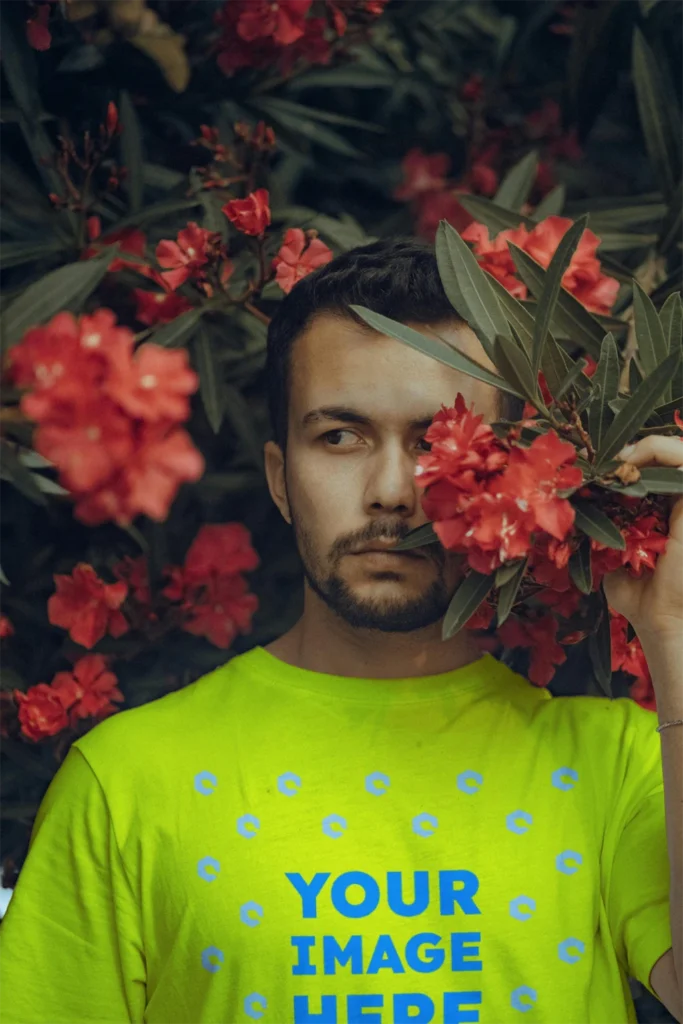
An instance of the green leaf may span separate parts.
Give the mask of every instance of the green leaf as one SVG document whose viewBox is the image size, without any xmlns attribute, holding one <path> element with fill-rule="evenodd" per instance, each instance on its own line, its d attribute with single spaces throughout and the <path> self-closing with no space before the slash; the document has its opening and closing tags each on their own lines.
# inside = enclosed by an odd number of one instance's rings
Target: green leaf
<svg viewBox="0 0 683 1024">
<path fill-rule="evenodd" d="M 144 162 L 142 134 L 138 117 L 128 92 L 124 90 L 120 93 L 119 106 L 119 112 L 122 129 L 121 140 L 121 151 L 122 161 L 127 170 L 127 174 L 123 182 L 123 189 L 127 193 L 130 212 L 135 215 L 142 209 L 144 189 Z"/>
<path fill-rule="evenodd" d="M 23 265 L 27 263 L 39 262 L 64 251 L 65 247 L 64 242 L 57 238 L 48 238 L 41 242 L 35 240 L 14 242 L 6 241 L 0 243 L 0 266 L 3 270 L 11 267 Z"/>
<path fill-rule="evenodd" d="M 668 353 L 668 344 L 659 317 L 651 300 L 638 283 L 634 281 L 634 306 L 635 332 L 641 362 L 645 375 L 651 374 L 657 366 L 661 363 Z"/>
<path fill-rule="evenodd" d="M 442 639 L 446 640 L 458 632 L 466 623 L 482 603 L 493 587 L 495 580 L 495 575 L 484 575 L 471 571 L 459 586 L 452 599 L 443 621 L 442 632 Z"/>
<path fill-rule="evenodd" d="M 609 403 L 617 398 L 618 393 L 620 369 L 619 364 L 619 356 L 614 336 L 609 332 L 603 340 L 597 368 L 592 378 L 593 385 L 600 388 L 600 398 L 590 406 L 588 413 L 588 428 L 591 439 L 595 448 L 599 450 L 603 436 L 611 424 L 614 418 Z"/>
<path fill-rule="evenodd" d="M 591 553 L 590 538 L 584 537 L 581 541 L 577 550 L 570 556 L 569 563 L 569 572 L 570 576 L 577 587 L 582 593 L 587 594 L 591 593 L 592 587 Z"/>
<path fill-rule="evenodd" d="M 508 383 L 538 409 L 544 404 L 540 400 L 531 365 L 522 347 L 516 344 L 508 338 L 499 335 L 494 341 L 494 352 L 495 362 Z"/>
<path fill-rule="evenodd" d="M 413 530 L 401 541 L 395 546 L 393 550 L 400 551 L 410 550 L 434 543 L 440 543 L 439 538 L 434 530 L 433 523 L 429 522 Z"/>
<path fill-rule="evenodd" d="M 557 392 L 553 392 L 553 397 L 559 400 L 575 385 L 587 365 L 586 359 L 579 359 L 571 368 L 566 376 L 559 385 Z"/>
<path fill-rule="evenodd" d="M 672 467 L 657 466 L 642 468 L 640 481 L 646 489 L 648 493 L 678 495 L 683 493 L 683 473 L 679 467 Z"/>
<path fill-rule="evenodd" d="M 534 326 L 534 318 L 531 312 L 513 296 L 506 289 L 498 280 L 485 271 L 490 284 L 497 298 L 505 316 L 509 324 L 514 327 L 521 339 L 527 352 L 531 355 Z"/>
<path fill-rule="evenodd" d="M 91 259 L 69 264 L 51 272 L 27 288 L 5 311 L 0 321 L 0 333 L 3 351 L 18 342 L 28 328 L 43 323 L 60 311 L 66 309 L 77 312 L 105 275 L 118 249 L 113 246 L 100 255 Z"/>
<path fill-rule="evenodd" d="M 504 563 L 496 570 L 495 577 L 495 587 L 501 588 L 516 575 L 521 565 L 526 561 L 522 559 Z"/>
<path fill-rule="evenodd" d="M 533 219 L 502 207 L 484 197 L 465 194 L 458 194 L 458 201 L 470 215 L 489 229 L 490 238 L 494 238 L 501 230 L 517 228 L 522 225 L 532 230 L 536 225 Z"/>
<path fill-rule="evenodd" d="M 458 351 L 438 337 L 432 338 L 396 321 L 361 306 L 351 305 L 350 308 L 369 325 L 381 333 L 392 337 L 444 364 L 502 390 L 521 397 L 502 377 L 490 371 L 469 357 Z"/>
<path fill-rule="evenodd" d="M 541 201 L 535 209 L 533 213 L 533 220 L 539 222 L 550 216 L 558 216 L 562 214 L 566 196 L 566 188 L 564 184 L 559 184 L 548 193 Z"/>
<path fill-rule="evenodd" d="M 574 343 L 581 346 L 593 356 L 598 356 L 604 332 L 602 325 L 596 320 L 574 296 L 561 287 L 557 304 L 555 307 L 551 327 L 553 331 L 572 339 Z M 538 300 L 542 294 L 547 272 L 533 259 L 528 254 L 512 243 L 507 243 L 520 276 Z"/>
<path fill-rule="evenodd" d="M 659 317 L 666 341 L 668 353 L 683 345 L 683 306 L 680 293 L 671 293 L 659 312 Z"/>
<path fill-rule="evenodd" d="M 445 291 L 455 310 L 468 321 L 481 341 L 491 359 L 496 335 L 508 336 L 510 332 L 507 321 L 489 282 L 489 278 L 480 267 L 474 255 L 460 235 L 445 221 L 441 221 L 436 235 L 436 255 L 440 277 Z"/>
<path fill-rule="evenodd" d="M 342 126 L 354 127 L 384 135 L 387 129 L 380 125 L 333 111 L 315 108 L 293 101 L 269 96 L 265 102 L 273 113 L 289 115 L 293 117 Z"/>
<path fill-rule="evenodd" d="M 616 416 L 605 436 L 596 458 L 595 469 L 599 472 L 621 449 L 625 444 L 631 440 L 655 408 L 668 383 L 675 375 L 681 360 L 681 351 L 679 350 L 668 355 L 664 361 L 647 377 L 642 381 Z"/>
<path fill-rule="evenodd" d="M 587 215 L 586 214 L 571 226 L 562 237 L 553 256 L 546 272 L 543 290 L 538 300 L 532 347 L 532 367 L 536 378 L 541 366 L 541 359 L 553 313 L 559 297 L 562 280 L 586 227 Z"/>
<path fill-rule="evenodd" d="M 612 697 L 611 682 L 612 675 L 611 662 L 611 639 L 609 610 L 603 588 L 601 586 L 598 598 L 599 603 L 598 608 L 599 624 L 596 632 L 589 636 L 589 652 L 598 683 L 607 697 Z"/>
<path fill-rule="evenodd" d="M 657 233 L 613 232 L 604 231 L 600 235 L 600 243 L 597 251 L 601 255 L 608 252 L 626 252 L 655 245 L 659 237 Z"/>
<path fill-rule="evenodd" d="M 37 482 L 36 476 L 26 466 L 22 464 L 14 448 L 8 444 L 2 444 L 2 458 L 0 462 L 0 477 L 12 483 L 20 493 L 34 503 L 45 506 L 47 501 Z"/>
<path fill-rule="evenodd" d="M 608 516 L 592 503 L 583 501 L 573 501 L 575 512 L 575 525 L 581 531 L 605 546 L 619 550 L 625 550 L 625 541 L 621 532 Z"/>
<path fill-rule="evenodd" d="M 158 345 L 169 348 L 178 347 L 187 343 L 190 339 L 203 314 L 202 308 L 197 308 L 188 311 L 156 329 L 150 336 L 148 340 Z"/>
<path fill-rule="evenodd" d="M 194 340 L 194 349 L 200 381 L 200 393 L 207 418 L 214 433 L 218 433 L 222 424 L 224 410 L 221 392 L 210 339 L 203 324 L 199 329 Z"/>
<path fill-rule="evenodd" d="M 661 226 L 659 242 L 657 248 L 660 253 L 665 254 L 671 249 L 680 244 L 682 231 L 683 209 L 683 180 L 679 180 L 670 201 L 670 205 Z"/>
<path fill-rule="evenodd" d="M 498 574 L 496 574 L 496 584 L 500 586 L 496 610 L 497 614 L 497 626 L 499 627 L 505 622 L 511 611 L 518 593 L 527 565 L 527 559 L 522 559 L 516 566 L 514 574 L 500 585 Z"/>
<path fill-rule="evenodd" d="M 505 208 L 519 211 L 527 201 L 536 177 L 538 166 L 538 155 L 536 151 L 531 151 L 507 172 L 493 200 L 496 205 Z"/>
<path fill-rule="evenodd" d="M 676 98 L 666 87 L 655 56 L 640 30 L 636 26 L 633 38 L 633 77 L 641 126 L 654 171 L 663 193 L 668 199 L 672 196 L 681 172 L 680 115 Z"/>
<path fill-rule="evenodd" d="M 265 115 L 270 122 L 280 126 L 289 137 L 295 140 L 303 137 L 320 146 L 347 157 L 357 158 L 362 155 L 360 151 L 341 135 L 311 118 L 292 114 L 286 110 L 273 108 L 271 104 L 271 97 L 266 99 L 252 99 L 250 105 Z"/>
<path fill-rule="evenodd" d="M 244 446 L 251 462 L 256 466 L 262 467 L 263 461 L 263 443 L 264 439 L 260 438 L 253 424 L 252 412 L 246 399 L 239 389 L 232 384 L 226 382 L 223 386 L 224 396 L 224 408 L 225 416 L 235 434 L 240 440 Z"/>
</svg>

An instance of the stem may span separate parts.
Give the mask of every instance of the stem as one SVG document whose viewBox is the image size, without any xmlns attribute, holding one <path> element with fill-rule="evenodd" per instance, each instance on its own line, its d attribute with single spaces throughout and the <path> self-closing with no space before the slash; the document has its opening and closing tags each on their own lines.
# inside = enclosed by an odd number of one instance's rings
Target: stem
<svg viewBox="0 0 683 1024">
<path fill-rule="evenodd" d="M 262 312 L 249 301 L 245 301 L 243 305 L 245 309 L 251 313 L 258 320 L 266 325 L 269 325 L 271 318 Z"/>
</svg>

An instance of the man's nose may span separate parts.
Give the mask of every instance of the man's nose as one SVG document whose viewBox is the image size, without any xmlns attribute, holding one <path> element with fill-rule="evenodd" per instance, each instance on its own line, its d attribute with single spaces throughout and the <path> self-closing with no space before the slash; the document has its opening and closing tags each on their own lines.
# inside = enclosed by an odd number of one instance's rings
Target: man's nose
<svg viewBox="0 0 683 1024">
<path fill-rule="evenodd" d="M 370 515 L 389 512 L 400 514 L 407 518 L 414 515 L 419 506 L 419 494 L 415 479 L 416 458 L 414 452 L 407 452 L 401 444 L 385 446 L 370 465 L 365 494 L 365 512 Z"/>
</svg>

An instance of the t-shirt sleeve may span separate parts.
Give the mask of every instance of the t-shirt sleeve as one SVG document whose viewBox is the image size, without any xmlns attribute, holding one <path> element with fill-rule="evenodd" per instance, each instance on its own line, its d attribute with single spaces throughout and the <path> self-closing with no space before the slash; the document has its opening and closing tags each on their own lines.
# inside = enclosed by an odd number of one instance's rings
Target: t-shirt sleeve
<svg viewBox="0 0 683 1024">
<path fill-rule="evenodd" d="M 617 955 L 629 976 L 636 979 L 655 995 L 650 983 L 650 972 L 657 961 L 672 945 L 669 902 L 670 878 L 667 844 L 660 736 L 656 731 L 657 715 L 641 707 L 629 698 L 619 698 L 615 703 L 624 705 L 624 718 L 619 742 L 617 791 L 614 805 L 608 813 L 605 848 L 608 854 L 606 896 L 607 912 Z"/>
<path fill-rule="evenodd" d="M 0 928 L 0 1021 L 4 1024 L 59 1024 L 143 1022 L 145 1006 L 145 965 L 137 905 L 124 870 L 104 790 L 84 754 L 72 745 L 44 795 L 31 834 L 28 853 Z"/>
</svg>

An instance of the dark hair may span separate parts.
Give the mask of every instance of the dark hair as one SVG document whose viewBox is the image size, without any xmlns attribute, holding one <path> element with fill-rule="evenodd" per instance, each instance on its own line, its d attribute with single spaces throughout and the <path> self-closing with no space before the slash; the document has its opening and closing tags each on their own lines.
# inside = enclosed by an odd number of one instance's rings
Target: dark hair
<svg viewBox="0 0 683 1024">
<path fill-rule="evenodd" d="M 358 304 L 403 323 L 411 322 L 425 324 L 442 322 L 448 320 L 464 322 L 449 300 L 442 285 L 433 248 L 410 239 L 384 239 L 346 252 L 301 280 L 282 301 L 268 328 L 266 371 L 269 410 L 274 439 L 285 453 L 287 435 L 291 353 L 293 343 L 317 314 L 326 313 L 351 319 L 370 331 L 366 324 L 347 307 Z"/>
</svg>

